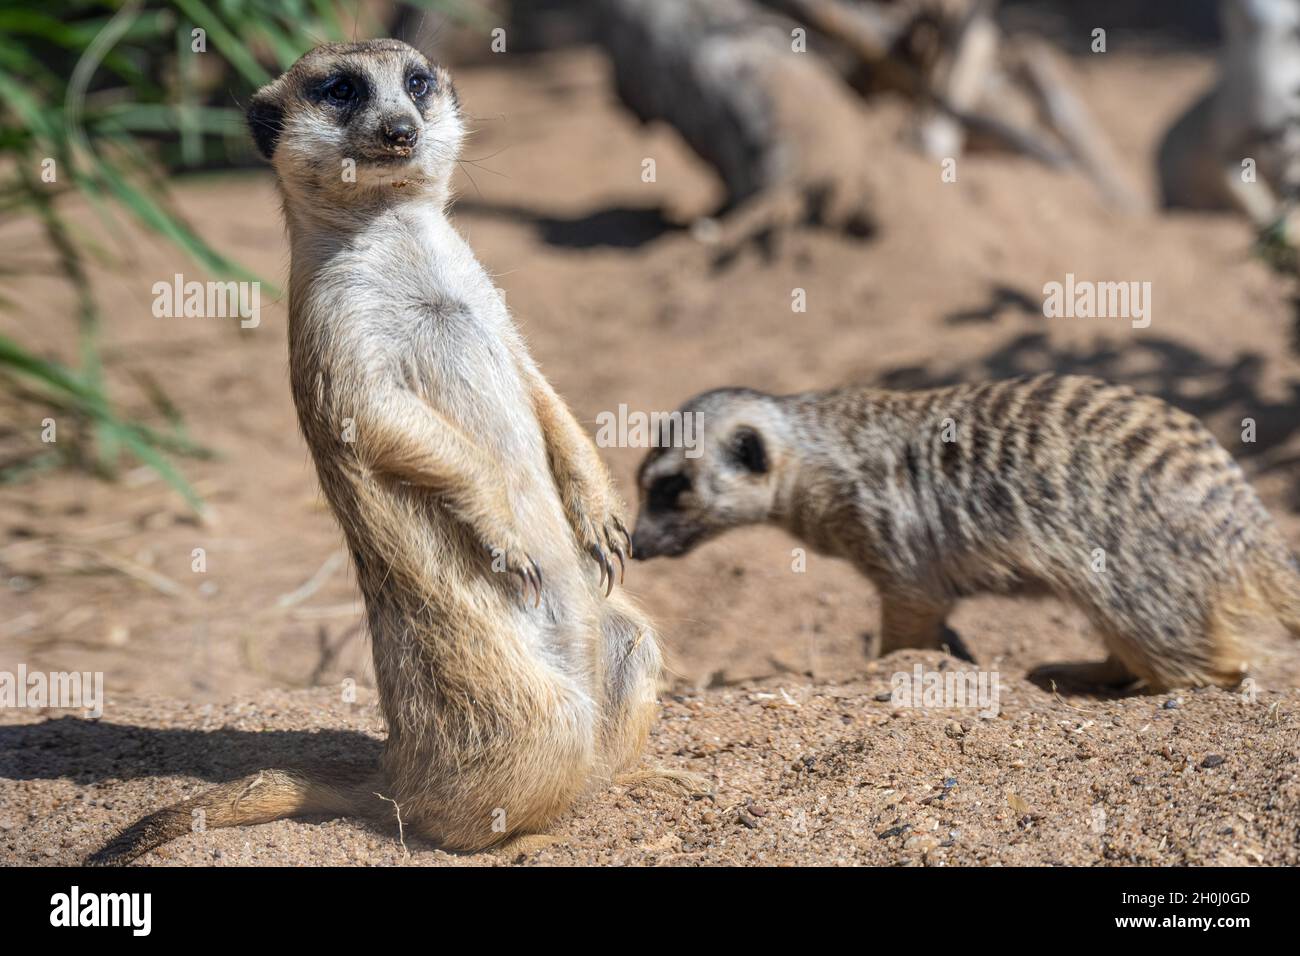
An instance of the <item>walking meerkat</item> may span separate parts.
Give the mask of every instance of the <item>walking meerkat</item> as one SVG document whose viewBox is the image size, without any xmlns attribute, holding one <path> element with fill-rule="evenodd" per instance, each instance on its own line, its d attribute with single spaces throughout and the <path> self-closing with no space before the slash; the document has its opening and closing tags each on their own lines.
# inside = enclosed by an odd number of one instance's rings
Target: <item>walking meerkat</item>
<svg viewBox="0 0 1300 956">
<path fill-rule="evenodd" d="M 1104 664 L 1052 665 L 1037 675 L 1076 684 L 1127 684 L 1140 680 L 1153 691 L 1183 685 L 1236 685 L 1246 669 L 1248 624 L 1270 612 L 1300 637 L 1300 568 L 1256 494 L 1232 458 L 1195 418 L 1157 399 L 1091 378 L 1050 375 L 909 393 L 860 388 L 779 397 L 732 387 L 694 397 L 682 410 L 699 414 L 695 458 L 662 442 L 639 467 L 640 509 L 632 541 L 637 559 L 680 555 L 728 528 L 757 523 L 775 523 L 820 553 L 847 559 L 876 584 L 882 599 L 881 652 L 958 644 L 944 622 L 957 599 L 977 593 L 1050 593 L 1085 610 L 1110 652 Z"/>
<path fill-rule="evenodd" d="M 1157 161 L 1164 206 L 1209 210 L 1240 210 L 1261 230 L 1270 227 L 1285 215 L 1300 189 L 1300 0 L 1221 0 L 1220 11 L 1224 34 L 1219 74 L 1214 86 L 1187 109 L 1169 129 L 1158 150 Z M 1247 159 L 1254 163 L 1252 179 L 1245 178 Z"/>
<path fill-rule="evenodd" d="M 583 792 L 608 782 L 637 762 L 655 712 L 660 653 L 651 623 L 612 584 L 627 552 L 624 508 L 592 442 L 534 364 L 498 290 L 448 218 L 449 181 L 465 134 L 457 97 L 447 72 L 401 41 L 381 40 L 318 47 L 252 98 L 247 115 L 257 145 L 276 170 L 290 239 L 289 358 L 293 397 L 325 496 L 342 527 L 365 603 L 381 710 L 389 730 L 380 767 L 353 774 L 268 771 L 224 785 L 143 819 L 98 853 L 95 862 L 122 862 L 186 831 L 199 810 L 208 828 L 258 823 L 301 814 L 364 815 L 394 821 L 448 849 L 473 851 L 543 828 Z M 623 779 L 667 778 L 698 787 L 693 775 L 649 770 Z"/>
</svg>

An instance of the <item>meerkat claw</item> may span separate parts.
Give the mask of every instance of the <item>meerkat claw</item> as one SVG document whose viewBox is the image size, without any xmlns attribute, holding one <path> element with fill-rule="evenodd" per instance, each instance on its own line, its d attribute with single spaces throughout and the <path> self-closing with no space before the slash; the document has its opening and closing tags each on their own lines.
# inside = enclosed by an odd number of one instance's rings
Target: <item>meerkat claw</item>
<svg viewBox="0 0 1300 956">
<path fill-rule="evenodd" d="M 622 546 L 617 546 L 612 550 L 619 563 L 619 576 L 618 583 L 623 587 L 625 575 L 625 555 Z"/>
<path fill-rule="evenodd" d="M 535 593 L 534 608 L 540 606 L 540 602 L 542 586 L 542 573 L 540 568 L 535 559 L 530 559 L 535 585 Z"/>
<path fill-rule="evenodd" d="M 618 582 L 621 587 L 624 583 L 625 571 L 625 553 L 623 545 L 617 543 L 614 537 L 606 531 L 607 548 L 619 562 L 619 577 Z M 612 562 L 611 564 L 611 576 L 612 574 Z"/>
<path fill-rule="evenodd" d="M 605 596 L 609 597 L 612 592 L 614 584 L 613 564 L 608 555 L 602 551 L 601 557 L 606 585 L 606 591 Z"/>
<path fill-rule="evenodd" d="M 607 554 L 601 551 L 602 572 L 606 587 L 605 596 L 608 597 L 612 594 L 614 584 L 613 565 Z"/>
<path fill-rule="evenodd" d="M 614 517 L 612 520 L 616 529 L 624 538 L 626 553 L 628 557 L 632 556 L 633 552 L 631 535 L 626 528 L 623 522 L 618 517 Z"/>
<path fill-rule="evenodd" d="M 527 603 L 531 591 L 533 608 L 540 606 L 542 582 L 542 576 L 540 568 L 535 559 L 529 558 L 529 565 L 514 571 L 521 577 L 523 598 Z"/>
</svg>

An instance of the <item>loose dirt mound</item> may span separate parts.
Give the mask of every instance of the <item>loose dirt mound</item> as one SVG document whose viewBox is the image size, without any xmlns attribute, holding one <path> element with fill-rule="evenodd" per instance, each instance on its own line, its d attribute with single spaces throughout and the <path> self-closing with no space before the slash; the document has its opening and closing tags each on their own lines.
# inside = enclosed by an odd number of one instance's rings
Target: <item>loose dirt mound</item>
<svg viewBox="0 0 1300 956">
<path fill-rule="evenodd" d="M 586 800 L 555 826 L 549 843 L 468 856 L 446 854 L 398 829 L 345 821 L 284 821 L 256 828 L 191 834 L 145 857 L 151 863 L 488 865 L 509 862 L 629 864 L 761 863 L 1092 864 L 1294 864 L 1298 858 L 1294 837 L 1299 790 L 1292 697 L 1264 692 L 1255 701 L 1216 689 L 1170 697 L 1067 701 L 1016 680 L 1002 690 L 999 717 L 893 707 L 888 669 L 941 668 L 952 662 L 936 654 L 898 654 L 865 679 L 843 684 L 765 684 L 667 696 L 648 762 L 706 773 L 718 782 L 714 796 L 700 800 L 617 787 Z M 250 701 L 216 706 L 122 699 L 102 722 L 66 718 L 5 728 L 6 756 L 22 767 L 0 797 L 0 847 L 14 863 L 75 864 L 89 847 L 107 839 L 124 819 L 266 766 L 376 756 L 381 738 L 372 706 L 340 704 L 336 692 L 319 690 L 259 693 Z"/>
</svg>

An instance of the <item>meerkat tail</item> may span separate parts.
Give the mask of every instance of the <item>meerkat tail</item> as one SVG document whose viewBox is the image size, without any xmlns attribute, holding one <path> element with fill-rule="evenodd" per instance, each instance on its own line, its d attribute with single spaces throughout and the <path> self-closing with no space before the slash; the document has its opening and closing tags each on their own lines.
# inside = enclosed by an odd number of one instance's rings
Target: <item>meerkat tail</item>
<svg viewBox="0 0 1300 956">
<path fill-rule="evenodd" d="M 382 795 L 384 778 L 378 769 L 358 769 L 315 771 L 268 770 L 219 786 L 145 816 L 87 858 L 87 865 L 123 865 L 161 845 L 187 833 L 210 829 L 254 825 L 290 817 L 317 814 L 374 818 L 393 815 L 393 803 Z"/>
</svg>

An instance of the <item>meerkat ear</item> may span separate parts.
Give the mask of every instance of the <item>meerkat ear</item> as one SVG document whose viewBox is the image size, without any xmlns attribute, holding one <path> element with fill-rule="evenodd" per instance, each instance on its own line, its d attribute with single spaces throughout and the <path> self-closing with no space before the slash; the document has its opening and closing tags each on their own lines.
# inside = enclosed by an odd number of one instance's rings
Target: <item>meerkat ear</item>
<svg viewBox="0 0 1300 956">
<path fill-rule="evenodd" d="M 272 159 L 283 125 L 283 111 L 275 84 L 259 90 L 250 101 L 246 115 L 246 119 L 253 139 L 260 153 L 268 160 Z"/>
<path fill-rule="evenodd" d="M 729 444 L 730 451 L 735 460 L 747 470 L 756 474 L 762 474 L 768 471 L 768 458 L 765 443 L 761 435 L 754 429 L 748 426 L 741 426 L 732 434 Z"/>
</svg>

